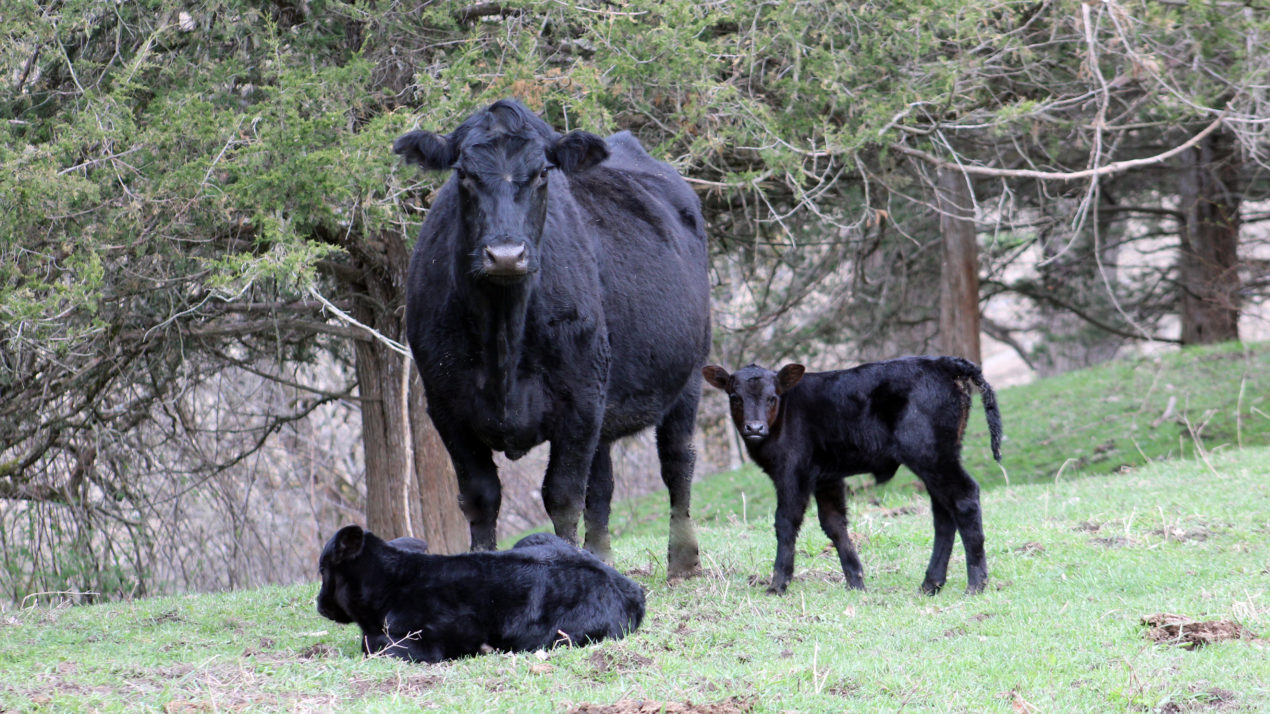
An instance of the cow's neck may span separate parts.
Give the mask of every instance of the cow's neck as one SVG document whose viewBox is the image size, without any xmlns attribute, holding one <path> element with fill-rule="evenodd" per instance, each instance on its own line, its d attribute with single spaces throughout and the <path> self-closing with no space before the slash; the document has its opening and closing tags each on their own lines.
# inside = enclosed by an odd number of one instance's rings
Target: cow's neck
<svg viewBox="0 0 1270 714">
<path fill-rule="evenodd" d="M 475 293 L 468 324 L 475 330 L 481 348 L 478 357 L 482 365 L 486 383 L 483 390 L 505 405 L 508 396 L 513 393 L 523 350 L 530 303 L 532 298 L 532 280 L 512 286 L 492 285 L 478 285 Z"/>
</svg>

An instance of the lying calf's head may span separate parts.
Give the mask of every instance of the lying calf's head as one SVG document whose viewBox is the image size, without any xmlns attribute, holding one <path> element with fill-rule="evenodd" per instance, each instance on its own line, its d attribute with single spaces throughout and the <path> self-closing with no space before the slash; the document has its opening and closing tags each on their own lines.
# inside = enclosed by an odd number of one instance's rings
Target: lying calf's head
<svg viewBox="0 0 1270 714">
<path fill-rule="evenodd" d="M 319 558 L 319 569 L 321 577 L 321 586 L 316 603 L 319 614 L 334 621 L 345 624 L 353 622 L 354 618 L 350 611 L 356 609 L 356 604 L 361 595 L 362 585 L 360 577 L 350 577 L 350 570 L 355 572 L 365 549 L 367 533 L 356 524 L 341 528 L 326 544 Z"/>
<path fill-rule="evenodd" d="M 703 376 L 708 383 L 729 395 L 731 416 L 738 431 L 747 442 L 757 443 L 767 438 L 778 422 L 780 397 L 799 383 L 805 372 L 805 366 L 791 362 L 775 373 L 756 364 L 751 364 L 738 370 L 735 374 L 729 374 L 722 366 L 712 365 L 703 368 Z"/>
</svg>

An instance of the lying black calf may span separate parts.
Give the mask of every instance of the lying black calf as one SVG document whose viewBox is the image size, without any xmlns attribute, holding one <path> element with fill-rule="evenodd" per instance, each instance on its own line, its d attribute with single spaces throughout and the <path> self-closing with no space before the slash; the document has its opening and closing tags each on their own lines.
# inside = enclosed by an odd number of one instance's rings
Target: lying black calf
<svg viewBox="0 0 1270 714">
<path fill-rule="evenodd" d="M 397 539 L 388 543 L 357 526 L 345 526 L 328 541 L 319 559 L 322 582 L 316 605 L 320 615 L 340 623 L 357 623 L 363 632 L 362 653 L 381 653 L 407 660 L 432 662 L 479 653 L 484 648 L 507 651 L 531 651 L 559 644 L 583 644 L 606 638 L 620 638 L 638 627 L 645 612 L 642 587 L 588 553 L 553 535 L 539 533 L 526 537 L 508 551 L 470 553 L 448 556 L 426 554 L 426 544 L 415 539 Z"/>
<path fill-rule="evenodd" d="M 777 490 L 776 534 L 779 545 L 769 592 L 783 594 L 793 573 L 795 539 L 813 492 L 816 498 L 820 524 L 836 548 L 848 587 L 864 589 L 862 565 L 848 537 L 843 477 L 871 472 L 880 484 L 892 478 L 900 464 L 908 467 L 922 480 L 930 497 L 935 533 L 933 551 L 921 590 L 935 594 L 944 585 L 955 532 L 960 533 L 967 560 L 968 593 L 984 589 L 987 573 L 978 485 L 960 463 L 962 437 L 970 409 L 972 389 L 980 392 L 989 428 L 993 457 L 1000 462 L 1001 420 L 994 393 L 975 364 L 957 357 L 910 357 L 861 365 L 847 370 L 806 374 L 803 365 L 789 363 L 777 373 L 752 364 L 731 374 L 716 364 L 702 369 L 707 382 L 729 394 L 732 418 L 752 458 L 771 478 Z"/>
</svg>

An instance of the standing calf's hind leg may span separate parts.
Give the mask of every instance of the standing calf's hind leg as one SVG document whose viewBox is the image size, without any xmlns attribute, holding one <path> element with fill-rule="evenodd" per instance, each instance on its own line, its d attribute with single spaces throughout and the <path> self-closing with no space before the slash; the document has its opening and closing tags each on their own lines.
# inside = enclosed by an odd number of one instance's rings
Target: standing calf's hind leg
<svg viewBox="0 0 1270 714">
<path fill-rule="evenodd" d="M 822 529 L 832 542 L 838 554 L 848 588 L 864 590 L 862 565 L 849 537 L 846 514 L 845 487 L 842 479 L 832 479 L 818 484 L 815 492 L 819 521 Z"/>
<path fill-rule="evenodd" d="M 914 470 L 926 485 L 931 500 L 935 531 L 935 543 L 922 590 L 932 595 L 944 585 L 948 562 L 952 551 L 954 531 L 960 535 L 965 553 L 967 566 L 967 593 L 977 593 L 984 589 L 988 578 L 978 485 L 957 461 L 940 471 Z"/>
<path fill-rule="evenodd" d="M 951 555 L 956 528 L 956 522 L 952 514 L 938 499 L 931 495 L 930 500 L 934 524 L 934 541 L 932 553 L 921 589 L 926 594 L 933 595 L 939 592 L 945 584 L 948 563 Z"/>
<path fill-rule="evenodd" d="M 697 404 L 700 394 L 700 377 L 697 377 L 697 386 L 685 388 L 677 403 L 665 416 L 656 430 L 657 449 L 661 467 L 662 478 L 668 489 L 670 505 L 670 525 L 667 574 L 668 579 L 696 576 L 700 572 L 699 549 L 690 512 L 691 489 L 695 457 L 692 440 Z"/>
</svg>

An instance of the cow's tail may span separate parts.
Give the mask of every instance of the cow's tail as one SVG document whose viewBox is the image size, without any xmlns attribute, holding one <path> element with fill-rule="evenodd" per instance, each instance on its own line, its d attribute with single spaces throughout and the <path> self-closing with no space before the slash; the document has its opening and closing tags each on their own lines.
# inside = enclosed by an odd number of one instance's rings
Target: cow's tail
<svg viewBox="0 0 1270 714">
<path fill-rule="evenodd" d="M 967 379 L 973 383 L 980 393 L 990 434 L 991 448 L 994 458 L 997 462 L 1001 461 L 1000 445 L 1003 433 L 1001 417 L 994 390 L 984 377 L 980 368 L 972 362 L 961 358 L 953 357 L 944 357 L 959 377 Z"/>
</svg>

